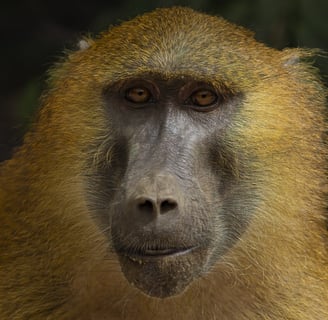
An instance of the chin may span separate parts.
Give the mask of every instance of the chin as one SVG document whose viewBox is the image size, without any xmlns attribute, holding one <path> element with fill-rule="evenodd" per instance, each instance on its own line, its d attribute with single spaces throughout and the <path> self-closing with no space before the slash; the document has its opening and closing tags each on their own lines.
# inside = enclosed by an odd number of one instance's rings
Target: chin
<svg viewBox="0 0 328 320">
<path fill-rule="evenodd" d="M 182 294 L 194 280 L 201 276 L 207 269 L 207 262 L 208 250 L 195 246 L 194 247 L 161 249 L 153 250 L 133 250 L 119 250 L 118 255 L 122 270 L 129 283 L 142 291 L 145 295 L 162 299 Z"/>
</svg>

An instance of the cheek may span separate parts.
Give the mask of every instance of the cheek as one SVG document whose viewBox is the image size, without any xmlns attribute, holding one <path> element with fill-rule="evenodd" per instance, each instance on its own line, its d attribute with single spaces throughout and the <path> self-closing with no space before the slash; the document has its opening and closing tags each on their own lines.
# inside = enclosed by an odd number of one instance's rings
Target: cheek
<svg viewBox="0 0 328 320">
<path fill-rule="evenodd" d="M 109 141 L 105 140 L 96 145 L 91 148 L 92 151 L 87 163 L 87 170 L 85 170 L 84 183 L 87 202 L 89 208 L 92 216 L 101 229 L 107 229 L 110 221 L 110 209 L 113 205 L 116 194 L 122 183 L 128 164 L 128 147 L 127 142 L 123 139 L 119 139 L 111 138 Z"/>
<path fill-rule="evenodd" d="M 207 201 L 210 205 L 208 211 L 215 227 L 215 237 L 218 242 L 215 250 L 220 254 L 232 247 L 238 240 L 246 230 L 256 209 L 261 201 L 259 189 L 261 185 L 260 173 L 253 167 L 252 163 L 254 162 L 253 155 L 248 155 L 243 149 L 231 148 L 232 144 L 223 140 L 224 135 L 220 133 L 208 143 L 206 166 L 198 170 L 204 173 L 199 175 L 200 186 L 206 195 Z"/>
</svg>

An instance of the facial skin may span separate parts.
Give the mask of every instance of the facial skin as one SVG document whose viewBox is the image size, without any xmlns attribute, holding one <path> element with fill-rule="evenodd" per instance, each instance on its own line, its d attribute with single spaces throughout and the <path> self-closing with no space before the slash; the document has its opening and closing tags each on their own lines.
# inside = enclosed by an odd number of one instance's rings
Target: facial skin
<svg viewBox="0 0 328 320">
<path fill-rule="evenodd" d="M 113 138 L 115 142 L 111 148 L 113 157 L 109 166 L 99 166 L 96 186 L 100 191 L 101 199 L 93 197 L 92 206 L 96 208 L 98 221 L 103 229 L 109 229 L 108 237 L 117 252 L 122 269 L 128 281 L 149 295 L 163 298 L 180 293 L 196 278 L 200 276 L 210 268 L 224 252 L 232 246 L 245 227 L 249 218 L 245 208 L 249 202 L 233 198 L 243 190 L 243 181 L 236 174 L 237 169 L 234 163 L 234 157 L 225 146 L 224 136 L 242 100 L 242 94 L 231 93 L 227 87 L 215 87 L 212 83 L 186 77 L 166 78 L 161 75 L 146 74 L 115 83 L 105 89 L 103 95 L 109 120 L 113 127 Z M 248 193 L 247 189 L 242 191 L 246 199 Z M 97 202 L 105 208 L 97 207 Z"/>
</svg>

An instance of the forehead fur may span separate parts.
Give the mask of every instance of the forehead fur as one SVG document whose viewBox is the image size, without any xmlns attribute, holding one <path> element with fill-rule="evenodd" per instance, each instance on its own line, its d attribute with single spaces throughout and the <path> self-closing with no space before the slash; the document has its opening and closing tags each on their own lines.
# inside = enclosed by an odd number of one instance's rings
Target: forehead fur
<svg viewBox="0 0 328 320">
<path fill-rule="evenodd" d="M 65 62 L 58 68 L 53 69 L 50 74 L 50 84 L 57 79 L 70 78 L 78 83 L 81 74 L 94 83 L 103 84 L 108 84 L 131 77 L 147 74 L 159 74 L 163 77 L 169 77 L 189 76 L 195 79 L 204 80 L 217 84 L 223 84 L 237 91 L 243 91 L 251 89 L 263 80 L 282 82 L 278 79 L 288 77 L 288 73 L 303 67 L 300 59 L 313 53 L 298 49 L 289 50 L 288 52 L 272 49 L 255 40 L 252 33 L 221 18 L 197 12 L 188 8 L 174 7 L 172 8 L 162 8 L 140 16 L 109 29 L 94 39 L 84 39 L 82 49 L 69 55 Z M 290 59 L 298 63 L 289 64 Z"/>
<path fill-rule="evenodd" d="M 106 72 L 115 78 L 138 74 L 154 72 L 169 76 L 181 74 L 199 78 L 203 76 L 215 78 L 230 82 L 238 74 L 247 72 L 247 76 L 237 78 L 244 79 L 255 79 L 266 73 L 265 68 L 272 69 L 278 67 L 273 65 L 277 62 L 276 51 L 254 40 L 252 33 L 221 18 L 200 13 L 188 8 L 176 7 L 165 9 L 158 9 L 117 26 L 102 34 L 87 51 L 86 58 L 93 62 L 97 59 L 102 61 L 97 65 L 108 66 Z M 251 75 L 248 70 L 255 70 Z M 100 56 L 98 52 L 105 53 Z M 115 75 L 111 70 L 115 70 Z"/>
</svg>

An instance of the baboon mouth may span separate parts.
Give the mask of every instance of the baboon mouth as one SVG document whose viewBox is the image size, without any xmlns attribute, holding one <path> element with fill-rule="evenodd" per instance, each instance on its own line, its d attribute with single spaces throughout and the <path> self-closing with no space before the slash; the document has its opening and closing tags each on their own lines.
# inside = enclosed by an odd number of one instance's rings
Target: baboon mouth
<svg viewBox="0 0 328 320">
<path fill-rule="evenodd" d="M 160 298 L 164 298 L 176 295 L 182 293 L 195 278 L 202 274 L 207 251 L 202 248 L 198 245 L 194 246 L 176 246 L 160 247 L 148 247 L 136 250 L 133 248 L 117 251 L 118 253 L 122 271 L 129 283 L 140 290 L 148 296 Z"/>
<path fill-rule="evenodd" d="M 175 257 L 191 253 L 192 251 L 196 249 L 196 247 L 191 247 L 177 248 L 172 247 L 168 248 L 162 248 L 140 249 L 135 250 L 128 249 L 124 249 L 119 251 L 119 253 L 129 258 L 134 261 L 137 259 L 158 259 L 168 257 Z"/>
</svg>

